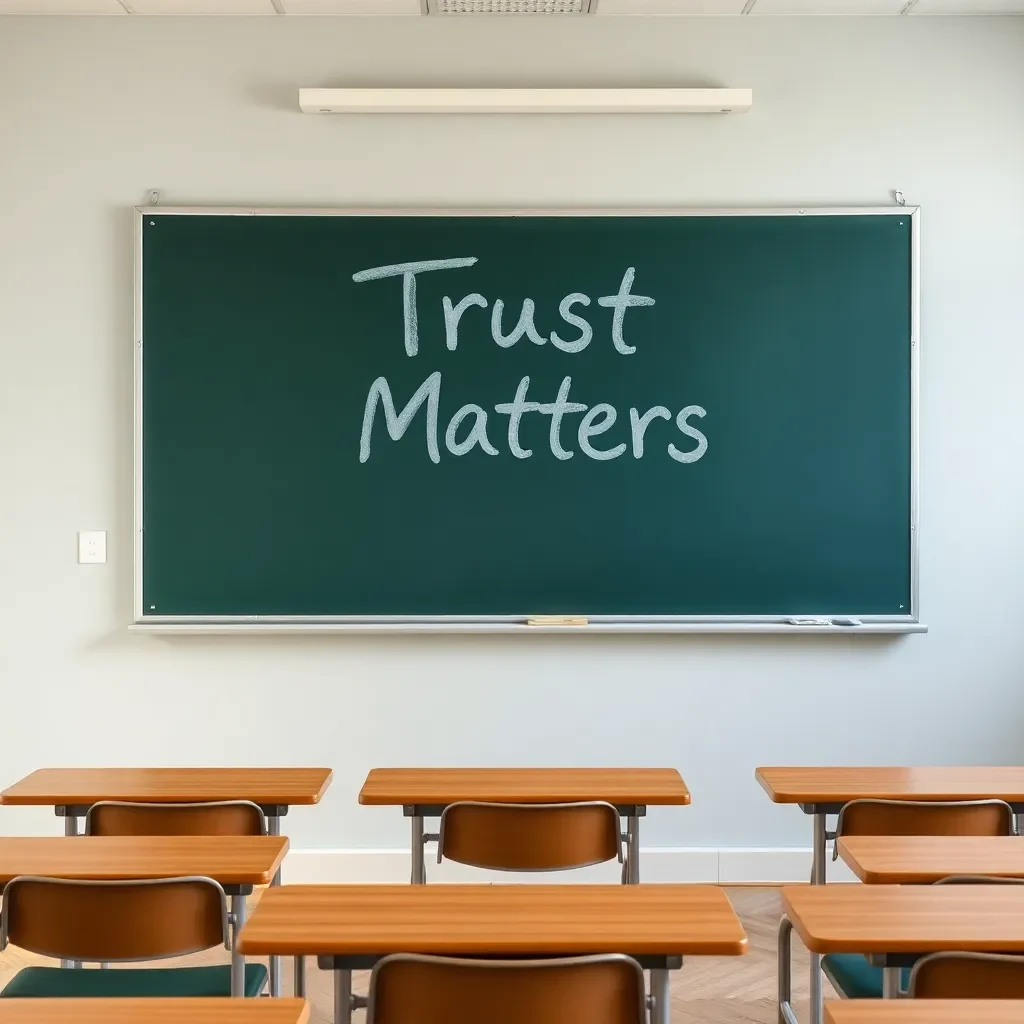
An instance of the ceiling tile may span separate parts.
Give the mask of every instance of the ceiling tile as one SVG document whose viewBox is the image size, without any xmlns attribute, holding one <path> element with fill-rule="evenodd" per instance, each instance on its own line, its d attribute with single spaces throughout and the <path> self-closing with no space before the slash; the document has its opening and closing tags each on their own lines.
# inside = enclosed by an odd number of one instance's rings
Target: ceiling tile
<svg viewBox="0 0 1024 1024">
<path fill-rule="evenodd" d="M 998 14 L 1024 14 L 1024 0 L 918 0 L 910 13 L 915 15 L 922 14 L 952 14 L 975 15 Z"/>
<path fill-rule="evenodd" d="M 276 13 L 271 0 L 127 0 L 129 7 L 138 15 L 169 15 L 173 14 L 188 15 L 272 15 Z"/>
<path fill-rule="evenodd" d="M 636 15 L 640 16 L 675 15 L 741 15 L 746 0 L 598 0 L 596 15 Z"/>
<path fill-rule="evenodd" d="M 899 15 L 908 0 L 756 0 L 752 11 L 752 15 Z"/>
<path fill-rule="evenodd" d="M 306 15 L 420 15 L 422 11 L 420 0 L 283 0 L 283 6 L 287 14 Z"/>
<path fill-rule="evenodd" d="M 0 0 L 0 15 L 5 14 L 126 14 L 125 10 L 117 0 Z"/>
</svg>

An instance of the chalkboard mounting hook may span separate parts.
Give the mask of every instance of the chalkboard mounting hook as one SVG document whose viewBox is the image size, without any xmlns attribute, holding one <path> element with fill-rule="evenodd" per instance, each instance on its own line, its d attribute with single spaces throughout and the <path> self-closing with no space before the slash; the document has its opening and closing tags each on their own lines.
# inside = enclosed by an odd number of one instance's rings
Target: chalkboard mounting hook
<svg viewBox="0 0 1024 1024">
<path fill-rule="evenodd" d="M 897 206 L 902 207 L 906 206 L 906 200 L 903 192 L 899 190 L 894 190 L 893 195 L 894 201 Z"/>
<path fill-rule="evenodd" d="M 159 205 L 160 199 L 160 195 L 159 190 L 154 189 L 149 191 L 148 195 L 149 201 L 149 205 L 154 206 Z"/>
</svg>

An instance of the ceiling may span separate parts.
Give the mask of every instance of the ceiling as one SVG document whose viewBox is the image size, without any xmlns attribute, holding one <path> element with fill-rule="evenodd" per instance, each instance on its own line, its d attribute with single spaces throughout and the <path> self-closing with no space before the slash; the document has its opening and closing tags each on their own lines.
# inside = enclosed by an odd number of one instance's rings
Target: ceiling
<svg viewBox="0 0 1024 1024">
<path fill-rule="evenodd" d="M 1024 0 L 598 0 L 596 16 L 621 15 L 657 15 L 676 16 L 699 15 L 910 15 L 949 14 L 961 15 L 1024 14 Z M 420 15 L 423 11 L 421 0 L 0 0 L 0 14 L 215 15 Z"/>
</svg>

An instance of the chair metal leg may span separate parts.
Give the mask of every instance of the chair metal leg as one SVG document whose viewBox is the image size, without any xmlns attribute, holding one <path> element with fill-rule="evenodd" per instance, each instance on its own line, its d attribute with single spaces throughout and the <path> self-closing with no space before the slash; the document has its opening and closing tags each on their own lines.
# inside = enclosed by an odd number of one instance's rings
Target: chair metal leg
<svg viewBox="0 0 1024 1024">
<path fill-rule="evenodd" d="M 244 957 L 238 950 L 238 938 L 246 918 L 246 908 L 245 895 L 235 894 L 231 896 L 231 927 L 232 931 L 231 966 L 231 996 L 236 997 L 243 997 L 245 985 L 245 962 Z"/>
<path fill-rule="evenodd" d="M 300 955 L 293 958 L 293 993 L 296 998 L 305 998 L 306 992 L 305 957 Z"/>
<path fill-rule="evenodd" d="M 813 817 L 813 843 L 811 884 L 826 884 L 826 817 L 824 813 L 815 813 Z M 810 1024 L 822 1024 L 823 1016 L 823 996 L 821 962 L 821 955 L 812 953 L 810 959 L 810 979 L 809 1008 Z"/>
<path fill-rule="evenodd" d="M 412 861 L 411 884 L 416 885 L 426 884 L 425 869 L 424 844 L 424 821 L 423 816 L 418 814 L 411 817 L 411 857 Z"/>
<path fill-rule="evenodd" d="M 650 988 L 651 992 L 650 1019 L 651 1024 L 670 1024 L 670 1005 L 669 974 L 667 970 L 661 969 L 651 969 L 650 974 Z"/>
<path fill-rule="evenodd" d="M 892 999 L 899 998 L 900 994 L 901 969 L 897 967 L 883 967 L 883 999 Z"/>
<path fill-rule="evenodd" d="M 639 816 L 633 815 L 628 817 L 627 836 L 626 884 L 639 884 L 640 878 L 639 852 L 640 848 L 639 831 Z"/>
<path fill-rule="evenodd" d="M 351 970 L 334 970 L 334 1024 L 351 1024 L 352 1009 L 351 988 Z"/>
<path fill-rule="evenodd" d="M 283 995 L 282 986 L 282 966 L 280 957 L 271 955 L 269 959 L 269 988 L 271 997 L 279 997 Z M 266 818 L 267 835 L 280 836 L 280 817 L 274 815 Z M 271 886 L 281 886 L 281 871 L 279 867 L 271 882 Z"/>
<path fill-rule="evenodd" d="M 792 923 L 787 916 L 783 914 L 778 929 L 778 1024 L 799 1024 L 792 1008 L 792 950 L 791 945 Z"/>
<path fill-rule="evenodd" d="M 77 816 L 69 813 L 65 813 L 64 818 L 64 832 L 65 836 L 78 836 L 78 820 Z M 81 961 L 61 959 L 60 964 L 61 967 L 70 969 L 83 967 Z M 67 807 L 64 811 L 69 812 L 71 807 Z"/>
</svg>

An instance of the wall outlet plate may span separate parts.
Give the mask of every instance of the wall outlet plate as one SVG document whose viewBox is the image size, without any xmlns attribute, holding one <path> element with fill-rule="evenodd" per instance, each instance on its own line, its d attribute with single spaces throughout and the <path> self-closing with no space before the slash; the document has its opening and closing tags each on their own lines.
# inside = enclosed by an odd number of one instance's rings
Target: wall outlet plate
<svg viewBox="0 0 1024 1024">
<path fill-rule="evenodd" d="M 101 564 L 107 562 L 107 536 L 106 531 L 80 531 L 78 535 L 78 563 L 83 564 Z"/>
</svg>

